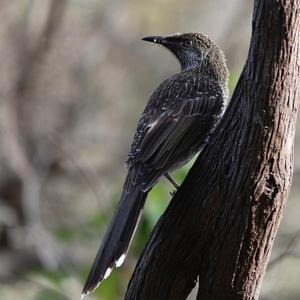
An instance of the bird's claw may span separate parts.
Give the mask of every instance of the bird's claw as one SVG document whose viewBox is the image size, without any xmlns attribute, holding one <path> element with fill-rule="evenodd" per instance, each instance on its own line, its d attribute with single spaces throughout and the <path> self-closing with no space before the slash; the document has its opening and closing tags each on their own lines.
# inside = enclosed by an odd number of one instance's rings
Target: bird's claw
<svg viewBox="0 0 300 300">
<path fill-rule="evenodd" d="M 177 189 L 176 189 L 171 192 L 170 193 L 171 197 L 173 198 L 177 192 Z"/>
</svg>

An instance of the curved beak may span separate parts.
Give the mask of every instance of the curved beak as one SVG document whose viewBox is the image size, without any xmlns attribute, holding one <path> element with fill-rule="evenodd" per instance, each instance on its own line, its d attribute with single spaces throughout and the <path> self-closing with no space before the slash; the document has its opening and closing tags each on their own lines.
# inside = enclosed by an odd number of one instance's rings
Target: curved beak
<svg viewBox="0 0 300 300">
<path fill-rule="evenodd" d="M 167 39 L 165 37 L 159 36 L 148 36 L 141 39 L 148 42 L 149 42 L 165 45 L 167 43 Z"/>
</svg>

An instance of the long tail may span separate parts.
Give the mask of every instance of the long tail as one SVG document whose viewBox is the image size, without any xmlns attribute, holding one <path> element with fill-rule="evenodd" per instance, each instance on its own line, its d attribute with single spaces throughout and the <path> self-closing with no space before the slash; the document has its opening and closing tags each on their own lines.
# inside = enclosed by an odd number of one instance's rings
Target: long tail
<svg viewBox="0 0 300 300">
<path fill-rule="evenodd" d="M 82 296 L 94 290 L 99 285 L 101 281 L 109 276 L 114 266 L 118 267 L 123 263 L 130 243 L 136 228 L 139 221 L 139 217 L 143 209 L 145 201 L 147 196 L 147 192 L 140 191 L 138 185 L 133 185 L 130 181 L 128 176 L 124 186 L 122 195 L 116 211 L 110 223 L 106 233 L 103 239 L 92 267 L 82 293 Z"/>
</svg>

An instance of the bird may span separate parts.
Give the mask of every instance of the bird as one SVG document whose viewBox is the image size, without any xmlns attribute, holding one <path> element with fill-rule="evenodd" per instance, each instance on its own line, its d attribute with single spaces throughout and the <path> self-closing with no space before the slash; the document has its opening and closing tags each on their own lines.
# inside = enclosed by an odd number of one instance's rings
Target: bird
<svg viewBox="0 0 300 300">
<path fill-rule="evenodd" d="M 180 167 L 202 150 L 209 140 L 224 112 L 228 103 L 229 94 L 228 89 L 228 78 L 229 74 L 224 53 L 208 36 L 201 33 L 178 33 L 165 36 L 146 36 L 142 40 L 163 46 L 175 55 L 181 66 L 181 71 L 165 80 L 158 86 L 150 97 L 144 111 L 139 120 L 133 139 L 126 163 L 128 171 L 123 188 L 119 203 L 105 234 L 83 289 L 82 296 L 96 289 L 102 280 L 106 279 L 110 274 L 114 266 L 120 267 L 124 261 L 130 244 L 139 221 L 148 194 L 152 187 L 164 176 L 176 185 L 168 172 Z"/>
</svg>

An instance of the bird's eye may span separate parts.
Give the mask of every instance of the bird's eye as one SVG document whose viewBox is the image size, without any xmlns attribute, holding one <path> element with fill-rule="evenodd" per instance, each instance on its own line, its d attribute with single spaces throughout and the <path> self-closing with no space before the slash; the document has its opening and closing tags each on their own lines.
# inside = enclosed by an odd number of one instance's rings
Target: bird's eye
<svg viewBox="0 0 300 300">
<path fill-rule="evenodd" d="M 190 40 L 187 40 L 187 42 L 186 40 L 184 44 L 187 46 L 190 46 L 194 43 Z"/>
</svg>

